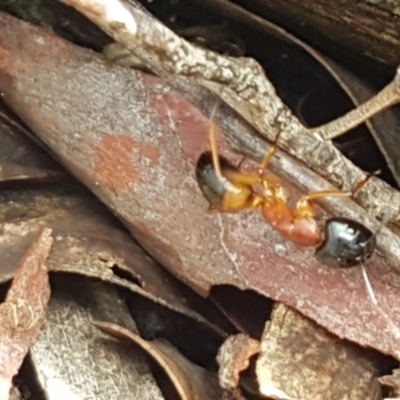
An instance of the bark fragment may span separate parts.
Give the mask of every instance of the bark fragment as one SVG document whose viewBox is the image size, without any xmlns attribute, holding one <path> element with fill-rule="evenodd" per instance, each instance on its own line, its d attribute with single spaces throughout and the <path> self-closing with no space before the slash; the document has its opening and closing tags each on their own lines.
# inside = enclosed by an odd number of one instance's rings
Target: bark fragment
<svg viewBox="0 0 400 400">
<path fill-rule="evenodd" d="M 246 335 L 242 334 L 239 334 L 234 336 L 230 336 L 224 343 L 219 350 L 217 357 L 217 361 L 219 365 L 219 381 L 222 388 L 233 390 L 239 386 L 240 373 L 249 367 L 250 358 L 260 351 L 260 344 L 257 340 L 253 339 Z"/>
<path fill-rule="evenodd" d="M 376 371 L 371 360 L 366 353 L 361 351 L 351 344 L 339 340 L 293 310 L 281 304 L 276 306 L 271 319 L 267 324 L 261 342 L 261 352 L 257 362 L 257 375 L 261 393 L 275 399 L 317 400 L 352 399 L 376 400 L 381 399 L 381 393 Z"/>
<path fill-rule="evenodd" d="M 53 242 L 50 229 L 43 229 L 32 244 L 24 256 L 14 277 L 11 287 L 8 292 L 5 302 L 0 305 L 0 398 L 4 400 L 8 399 L 13 377 L 16 375 L 30 347 L 36 340 L 45 318 L 50 292 L 47 270 L 45 264 Z"/>
</svg>

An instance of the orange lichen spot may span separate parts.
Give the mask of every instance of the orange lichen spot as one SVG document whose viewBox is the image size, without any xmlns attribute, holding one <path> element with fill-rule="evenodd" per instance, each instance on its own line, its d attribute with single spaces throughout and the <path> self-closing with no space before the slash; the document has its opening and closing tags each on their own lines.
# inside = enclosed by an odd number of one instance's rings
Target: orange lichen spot
<svg viewBox="0 0 400 400">
<path fill-rule="evenodd" d="M 149 159 L 152 163 L 157 164 L 159 161 L 160 155 L 160 151 L 158 147 L 153 145 L 147 145 L 142 145 L 140 151 L 142 156 L 143 156 Z"/>
<path fill-rule="evenodd" d="M 132 153 L 134 149 L 138 147 L 137 143 L 134 138 L 126 134 L 107 134 L 103 136 L 101 141 L 97 147 L 96 152 L 97 159 L 95 167 L 95 173 L 100 184 L 111 190 L 118 191 L 129 191 L 133 183 L 141 180 L 137 170 L 133 164 Z"/>
</svg>

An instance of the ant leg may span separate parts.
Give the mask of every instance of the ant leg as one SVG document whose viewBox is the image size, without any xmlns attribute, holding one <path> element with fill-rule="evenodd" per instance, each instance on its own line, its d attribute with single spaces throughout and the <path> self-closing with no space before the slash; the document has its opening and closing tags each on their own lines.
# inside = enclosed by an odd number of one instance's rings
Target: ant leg
<svg viewBox="0 0 400 400">
<path fill-rule="evenodd" d="M 352 196 L 356 195 L 365 185 L 369 180 L 370 178 L 379 174 L 380 174 L 381 171 L 380 170 L 370 173 L 368 173 L 366 177 L 361 181 L 355 185 L 356 186 L 351 190 Z"/>
<path fill-rule="evenodd" d="M 258 175 L 262 178 L 264 171 L 267 167 L 276 151 L 277 151 L 277 143 L 282 132 L 283 131 L 279 131 L 276 137 L 274 142 L 270 148 L 266 155 L 259 165 Z"/>
<path fill-rule="evenodd" d="M 376 175 L 376 173 L 372 173 L 367 175 L 363 180 L 356 184 L 354 188 L 350 191 L 334 190 L 329 190 L 313 192 L 300 198 L 297 204 L 296 209 L 296 213 L 300 216 L 307 216 L 314 215 L 310 202 L 326 197 L 352 197 L 362 189 L 371 177 Z"/>
<path fill-rule="evenodd" d="M 217 136 L 216 129 L 216 125 L 214 121 L 211 121 L 211 123 L 209 131 L 209 137 L 211 149 L 213 165 L 215 172 L 218 177 L 222 177 L 221 167 L 219 158 L 218 149 Z"/>
<path fill-rule="evenodd" d="M 372 177 L 376 175 L 376 173 L 371 173 L 366 176 L 362 181 L 358 182 L 355 186 L 351 191 L 333 190 L 329 190 L 323 191 L 313 192 L 301 198 L 307 201 L 312 201 L 320 198 L 327 197 L 352 197 L 360 191 L 365 185 L 369 180 Z"/>
<path fill-rule="evenodd" d="M 218 151 L 217 134 L 217 127 L 214 121 L 212 121 L 209 132 L 210 141 L 212 157 L 213 165 L 216 176 L 220 179 L 227 179 L 231 182 L 235 184 L 241 184 L 247 186 L 254 185 L 259 182 L 259 176 L 253 173 L 248 173 L 226 169 L 223 175 Z M 243 158 L 242 163 L 245 158 Z"/>
<path fill-rule="evenodd" d="M 283 130 L 278 128 L 279 129 L 275 139 L 272 145 L 264 158 L 260 164 L 258 173 L 262 182 L 263 178 L 264 171 L 267 167 L 271 160 L 273 156 L 276 152 L 278 148 L 277 144 L 281 134 L 282 134 Z M 275 121 L 277 121 L 281 114 L 285 112 L 285 107 L 282 107 L 278 112 L 275 119 L 274 123 L 275 125 Z"/>
<path fill-rule="evenodd" d="M 224 177 L 226 177 L 231 183 L 241 185 L 250 186 L 255 185 L 260 183 L 260 178 L 258 174 L 249 172 L 244 172 L 236 170 L 230 169 L 225 169 L 224 172 Z"/>
</svg>

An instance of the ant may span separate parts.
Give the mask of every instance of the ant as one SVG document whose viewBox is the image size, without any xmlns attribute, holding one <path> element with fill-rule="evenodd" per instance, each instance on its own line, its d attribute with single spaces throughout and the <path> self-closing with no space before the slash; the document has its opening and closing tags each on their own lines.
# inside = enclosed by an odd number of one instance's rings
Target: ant
<svg viewBox="0 0 400 400">
<path fill-rule="evenodd" d="M 316 257 L 327 264 L 347 268 L 360 264 L 372 256 L 376 246 L 376 235 L 363 225 L 356 221 L 344 218 L 331 218 L 326 221 L 323 235 L 316 221 L 312 201 L 326 197 L 352 197 L 361 189 L 372 175 L 357 184 L 352 191 L 329 190 L 313 192 L 301 197 L 294 208 L 290 207 L 284 190 L 278 179 L 265 171 L 277 149 L 277 142 L 281 132 L 278 133 L 274 143 L 260 164 L 257 173 L 250 173 L 241 171 L 228 160 L 218 154 L 217 132 L 216 125 L 211 116 L 211 123 L 209 131 L 209 138 L 211 151 L 203 153 L 197 163 L 196 172 L 197 179 L 204 195 L 210 204 L 210 209 L 217 209 L 224 212 L 236 212 L 249 208 L 261 208 L 265 220 L 283 236 L 299 245 L 306 246 L 318 246 L 316 250 Z M 259 192 L 255 191 L 255 187 L 260 188 Z"/>
</svg>

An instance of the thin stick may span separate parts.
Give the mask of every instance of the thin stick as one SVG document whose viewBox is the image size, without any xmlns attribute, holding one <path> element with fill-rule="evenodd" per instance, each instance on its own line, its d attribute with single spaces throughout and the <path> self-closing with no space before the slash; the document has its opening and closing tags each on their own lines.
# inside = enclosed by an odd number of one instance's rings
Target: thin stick
<svg viewBox="0 0 400 400">
<path fill-rule="evenodd" d="M 269 21 L 228 0 L 202 0 L 197 2 L 218 12 L 222 15 L 251 26 L 258 30 L 285 40 L 289 43 L 297 45 L 308 53 L 328 70 L 330 74 L 334 75 L 336 78 L 340 78 L 324 57 L 319 54 L 314 48 L 309 45 L 288 32 L 281 27 L 272 23 Z M 341 117 L 336 120 L 311 130 L 317 131 L 321 137 L 327 140 L 335 138 L 346 133 L 355 127 L 363 123 L 368 119 L 390 106 L 400 102 L 399 83 L 394 80 L 379 93 L 367 102 Z"/>
<path fill-rule="evenodd" d="M 400 68 L 398 68 L 395 77 L 391 82 L 372 98 L 341 117 L 317 128 L 312 130 L 317 132 L 324 139 L 331 140 L 345 133 L 363 123 L 368 119 L 372 117 L 386 108 L 400 102 Z"/>
</svg>

